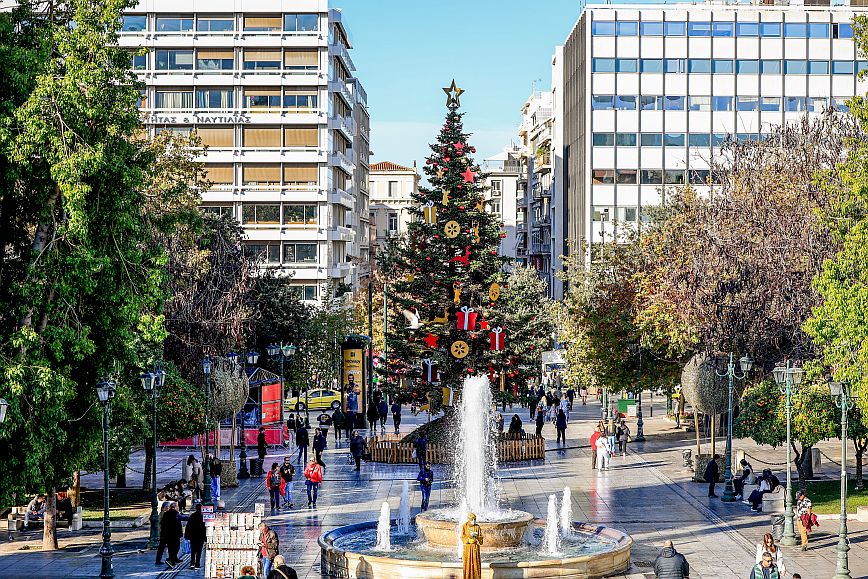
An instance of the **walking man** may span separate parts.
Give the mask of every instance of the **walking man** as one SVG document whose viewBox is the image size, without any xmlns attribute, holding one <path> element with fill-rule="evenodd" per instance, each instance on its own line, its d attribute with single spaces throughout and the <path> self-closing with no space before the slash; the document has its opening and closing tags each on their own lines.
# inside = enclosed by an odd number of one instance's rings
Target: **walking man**
<svg viewBox="0 0 868 579">
<path fill-rule="evenodd" d="M 804 491 L 800 490 L 797 493 L 797 503 L 796 505 L 797 525 L 801 538 L 801 550 L 805 552 L 808 548 L 808 536 L 812 527 L 817 525 L 817 519 L 812 510 L 812 502 L 807 496 Z"/>
<path fill-rule="evenodd" d="M 191 569 L 198 570 L 201 566 L 201 559 L 202 551 L 206 538 L 206 531 L 201 508 L 201 503 L 196 505 L 195 512 L 189 516 L 186 526 L 184 536 L 190 543 L 190 561 Z"/>
<path fill-rule="evenodd" d="M 352 437 L 350 441 L 350 451 L 355 462 L 355 471 L 360 471 L 360 464 L 365 446 L 365 440 L 359 435 L 358 431 L 353 431 Z"/>
<path fill-rule="evenodd" d="M 212 492 L 212 496 L 215 501 L 220 501 L 221 478 L 222 473 L 222 463 L 218 456 L 215 456 L 211 453 L 209 453 L 210 463 L 210 468 Z"/>
<path fill-rule="evenodd" d="M 399 429 L 401 422 L 401 404 L 396 400 L 391 407 L 395 432 L 396 435 L 399 435 Z"/>
<path fill-rule="evenodd" d="M 427 464 L 423 460 L 420 464 L 420 470 L 416 480 L 419 482 L 422 496 L 421 509 L 423 512 L 427 510 L 429 502 L 431 490 L 433 482 L 433 472 Z"/>
<path fill-rule="evenodd" d="M 262 565 L 263 576 L 267 577 L 271 569 L 274 559 L 279 553 L 279 539 L 275 531 L 271 529 L 263 522 L 259 524 L 260 535 L 259 536 L 259 553 Z"/>
<path fill-rule="evenodd" d="M 177 503 L 171 502 L 169 505 L 169 510 L 164 513 L 160 521 L 160 544 L 157 551 L 156 560 L 157 565 L 161 564 L 164 547 L 168 550 L 168 558 L 165 563 L 171 568 L 173 568 L 182 561 L 177 557 L 180 549 L 180 541 L 182 534 L 181 520 L 178 515 L 177 507 Z"/>
<path fill-rule="evenodd" d="M 297 464 L 306 464 L 307 460 L 307 454 L 309 443 L 309 435 L 306 426 L 302 420 L 299 420 L 300 424 L 296 433 L 296 442 L 298 453 Z M 304 463 L 302 463 L 302 453 L 304 456 Z"/>
<path fill-rule="evenodd" d="M 421 469 L 427 461 L 427 445 L 428 441 L 424 430 L 419 436 L 415 442 L 415 446 L 417 457 L 418 462 Z"/>
<path fill-rule="evenodd" d="M 348 390 L 346 398 L 346 412 L 344 424 L 347 434 L 347 439 L 351 438 L 350 433 L 355 429 L 356 415 L 358 408 L 358 396 L 355 392 L 354 387 L 353 375 L 350 375 L 350 380 L 347 386 Z"/>
<path fill-rule="evenodd" d="M 323 473 L 322 466 L 317 462 L 315 458 L 312 458 L 305 469 L 304 474 L 306 481 L 308 500 L 309 500 L 308 507 L 316 508 L 316 506 L 318 495 L 318 488 L 323 479 Z"/>
<path fill-rule="evenodd" d="M 283 485 L 280 493 L 284 495 L 284 508 L 287 509 L 294 507 L 292 494 L 293 492 L 293 478 L 296 472 L 289 456 L 285 456 L 283 463 L 279 470 Z"/>
<path fill-rule="evenodd" d="M 719 472 L 719 467 L 717 462 L 720 458 L 721 455 L 715 454 L 707 466 L 704 473 L 704 480 L 709 484 L 708 497 L 712 497 L 715 498 L 719 496 L 715 494 L 715 485 L 717 481 Z"/>
<path fill-rule="evenodd" d="M 751 572 L 750 579 L 780 579 L 781 577 L 779 570 L 773 561 L 773 557 L 770 553 L 766 552 L 762 554 L 762 560 L 760 564 L 755 565 Z"/>
</svg>

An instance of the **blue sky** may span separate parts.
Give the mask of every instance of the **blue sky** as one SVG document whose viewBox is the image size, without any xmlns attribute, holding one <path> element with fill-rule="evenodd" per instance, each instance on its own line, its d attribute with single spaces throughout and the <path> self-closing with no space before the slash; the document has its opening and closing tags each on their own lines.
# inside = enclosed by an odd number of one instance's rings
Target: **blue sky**
<svg viewBox="0 0 868 579">
<path fill-rule="evenodd" d="M 372 161 L 389 161 L 410 166 L 415 159 L 421 167 L 442 124 L 445 114 L 445 93 L 440 89 L 449 85 L 453 77 L 458 85 L 467 91 L 461 98 L 466 131 L 474 133 L 470 141 L 477 149 L 477 162 L 497 153 L 516 138 L 515 133 L 520 120 L 520 108 L 534 86 L 548 91 L 551 78 L 551 57 L 557 44 L 562 44 L 579 15 L 580 0 L 358 0 L 334 0 L 331 5 L 342 9 L 354 46 L 351 55 L 367 94 L 371 120 Z"/>
</svg>

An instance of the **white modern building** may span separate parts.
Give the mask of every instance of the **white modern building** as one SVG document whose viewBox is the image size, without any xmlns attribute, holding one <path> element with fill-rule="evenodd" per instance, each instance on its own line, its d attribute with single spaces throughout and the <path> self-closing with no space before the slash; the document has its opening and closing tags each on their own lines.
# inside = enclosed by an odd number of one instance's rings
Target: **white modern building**
<svg viewBox="0 0 868 579">
<path fill-rule="evenodd" d="M 141 105 L 147 129 L 152 135 L 165 130 L 181 132 L 196 131 L 208 150 L 202 157 L 214 187 L 202 195 L 205 210 L 231 215 L 242 223 L 247 239 L 246 249 L 263 260 L 264 266 L 292 276 L 302 298 L 312 301 L 330 299 L 321 293 L 327 284 L 345 289 L 358 286 L 359 277 L 369 273 L 368 254 L 369 236 L 367 186 L 369 126 L 365 91 L 353 74 L 355 67 L 349 53 L 351 46 L 340 10 L 330 9 L 328 0 L 144 0 L 125 15 L 119 43 L 133 52 L 145 47 L 147 54 L 134 53 L 133 66 L 147 86 Z"/>
<path fill-rule="evenodd" d="M 857 58 L 850 21 L 859 8 L 852 6 L 705 4 L 613 5 L 587 6 L 563 47 L 561 89 L 564 170 L 561 181 L 565 197 L 564 226 L 567 240 L 596 242 L 613 239 L 618 227 L 638 223 L 643 217 L 643 207 L 660 203 L 663 186 L 690 183 L 703 188 L 709 183 L 709 160 L 726 138 L 757 139 L 771 126 L 825 110 L 829 106 L 843 108 L 847 99 L 866 90 L 866 83 L 857 79 L 856 73 L 868 65 Z"/>
<path fill-rule="evenodd" d="M 522 151 L 520 147 L 511 146 L 506 148 L 499 154 L 484 160 L 482 171 L 484 178 L 486 205 L 487 211 L 496 216 L 503 225 L 503 235 L 499 251 L 500 255 L 507 257 L 514 261 L 517 259 L 517 226 L 518 204 L 520 185 L 522 178 Z M 522 181 L 522 199 L 524 194 Z"/>
<path fill-rule="evenodd" d="M 418 194 L 420 177 L 415 166 L 411 168 L 386 161 L 372 164 L 369 177 L 369 185 L 372 222 L 375 226 L 376 233 L 375 246 L 381 250 L 389 238 L 399 236 L 407 232 L 407 226 L 412 221 L 411 208 L 417 203 L 412 196 Z"/>
</svg>

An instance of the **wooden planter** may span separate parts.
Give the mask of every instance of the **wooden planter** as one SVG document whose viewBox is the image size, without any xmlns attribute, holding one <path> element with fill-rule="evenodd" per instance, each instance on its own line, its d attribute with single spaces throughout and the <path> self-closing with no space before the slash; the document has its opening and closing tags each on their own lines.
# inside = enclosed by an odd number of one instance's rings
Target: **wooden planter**
<svg viewBox="0 0 868 579">
<path fill-rule="evenodd" d="M 393 464 L 410 464 L 418 462 L 415 453 L 415 445 L 411 443 L 402 443 L 399 437 L 392 435 L 386 435 L 381 437 L 375 436 L 367 440 L 367 448 L 371 455 L 371 461 Z M 541 436 L 532 435 L 521 439 L 510 440 L 502 439 L 497 443 L 498 462 L 511 462 L 533 460 L 543 460 L 545 456 L 545 439 Z M 429 443 L 427 447 L 427 461 L 432 464 L 444 464 L 451 461 L 451 448 L 444 445 Z"/>
</svg>

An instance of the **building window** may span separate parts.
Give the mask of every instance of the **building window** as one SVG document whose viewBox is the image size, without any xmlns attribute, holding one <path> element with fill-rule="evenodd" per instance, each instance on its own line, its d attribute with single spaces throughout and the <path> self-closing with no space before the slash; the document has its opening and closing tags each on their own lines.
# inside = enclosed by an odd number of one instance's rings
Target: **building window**
<svg viewBox="0 0 868 579">
<path fill-rule="evenodd" d="M 758 97 L 754 96 L 736 96 L 736 110 L 740 112 L 756 111 L 759 110 L 759 101 Z"/>
<path fill-rule="evenodd" d="M 662 110 L 662 97 L 648 95 L 644 95 L 640 97 L 640 110 Z"/>
<path fill-rule="evenodd" d="M 489 202 L 488 213 L 495 215 L 501 215 L 501 205 L 500 201 L 493 200 Z"/>
<path fill-rule="evenodd" d="M 311 92 L 310 89 L 302 90 L 286 89 L 284 97 L 284 108 L 307 109 L 317 109 L 318 96 L 316 92 Z"/>
<path fill-rule="evenodd" d="M 808 30 L 806 23 L 785 23 L 783 29 L 784 33 L 784 37 L 791 38 L 806 38 Z"/>
<path fill-rule="evenodd" d="M 131 68 L 134 70 L 145 70 L 147 67 L 147 54 L 131 54 Z"/>
<path fill-rule="evenodd" d="M 283 169 L 284 171 L 284 184 L 290 186 L 301 187 L 316 186 L 318 182 L 318 164 L 285 164 Z"/>
<path fill-rule="evenodd" d="M 706 185 L 710 184 L 710 172 L 711 171 L 707 170 L 692 169 L 688 171 L 688 178 L 690 183 L 696 185 Z"/>
<path fill-rule="evenodd" d="M 686 22 L 664 22 L 664 36 L 686 36 Z"/>
<path fill-rule="evenodd" d="M 803 60 L 786 60 L 784 63 L 784 74 L 791 75 L 802 75 L 807 74 L 807 62 Z"/>
<path fill-rule="evenodd" d="M 211 206 L 205 206 L 201 208 L 202 212 L 208 215 L 221 216 L 234 217 L 234 213 L 233 206 L 229 205 L 215 205 Z"/>
<path fill-rule="evenodd" d="M 594 169 L 592 172 L 592 180 L 593 184 L 608 185 L 614 184 L 614 170 L 605 169 Z"/>
<path fill-rule="evenodd" d="M 688 99 L 688 110 L 693 111 L 711 111 L 711 97 L 707 96 L 689 96 Z"/>
<path fill-rule="evenodd" d="M 740 37 L 755 37 L 759 36 L 759 23 L 751 22 L 738 22 L 736 25 L 736 35 Z"/>
<path fill-rule="evenodd" d="M 711 61 L 708 59 L 688 59 L 688 73 L 711 74 Z"/>
<path fill-rule="evenodd" d="M 288 126 L 284 126 L 284 146 L 290 148 L 316 148 L 319 144 L 319 131 L 317 127 L 304 127 L 300 126 L 296 127 Z"/>
<path fill-rule="evenodd" d="M 641 184 L 646 185 L 658 185 L 663 183 L 663 171 L 655 169 L 642 169 L 640 172 L 640 176 Z"/>
<path fill-rule="evenodd" d="M 155 107 L 158 109 L 171 109 L 175 110 L 184 109 L 193 109 L 193 95 L 192 91 L 157 91 L 155 94 Z"/>
<path fill-rule="evenodd" d="M 776 112 L 780 111 L 781 103 L 780 97 L 762 97 L 761 101 L 760 110 L 764 112 Z"/>
<path fill-rule="evenodd" d="M 592 72 L 607 73 L 615 72 L 615 58 L 594 58 L 592 61 Z"/>
<path fill-rule="evenodd" d="M 734 22 L 714 22 L 712 25 L 712 33 L 714 37 L 732 37 L 734 32 Z"/>
<path fill-rule="evenodd" d="M 229 32 L 234 31 L 234 20 L 231 18 L 218 18 L 198 17 L 196 23 L 196 30 L 202 32 Z"/>
<path fill-rule="evenodd" d="M 611 21 L 594 21 L 592 24 L 592 36 L 615 36 L 615 22 Z"/>
<path fill-rule="evenodd" d="M 628 59 L 620 58 L 616 60 L 616 72 L 623 73 L 633 73 L 638 72 L 638 63 L 637 59 Z"/>
<path fill-rule="evenodd" d="M 291 285 L 289 288 L 291 294 L 298 300 L 313 301 L 317 300 L 318 286 L 304 284 L 306 285 Z"/>
<path fill-rule="evenodd" d="M 147 17 L 143 15 L 124 15 L 122 18 L 121 27 L 121 31 L 126 32 L 138 32 L 145 31 L 147 27 Z"/>
<path fill-rule="evenodd" d="M 284 204 L 283 208 L 284 224 L 301 225 L 318 224 L 318 206 L 311 204 Z"/>
<path fill-rule="evenodd" d="M 664 28 L 663 26 L 663 22 L 659 21 L 643 21 L 640 26 L 641 35 L 646 36 L 662 36 Z"/>
<path fill-rule="evenodd" d="M 732 74 L 734 70 L 733 61 L 729 59 L 716 59 L 712 61 L 712 72 L 715 74 Z"/>
<path fill-rule="evenodd" d="M 256 111 L 254 109 L 281 109 L 281 96 L 279 88 L 245 88 L 244 99 L 245 109 Z"/>
<path fill-rule="evenodd" d="M 615 109 L 620 110 L 636 110 L 636 96 L 632 95 L 617 95 L 615 99 Z"/>
<path fill-rule="evenodd" d="M 234 128 L 230 126 L 225 127 L 205 126 L 196 127 L 196 133 L 199 137 L 202 145 L 213 148 L 226 149 L 234 147 Z"/>
<path fill-rule="evenodd" d="M 284 263 L 317 263 L 317 243 L 288 243 L 283 245 L 284 251 Z"/>
<path fill-rule="evenodd" d="M 685 59 L 664 59 L 664 73 L 684 73 L 686 69 L 685 66 Z"/>
<path fill-rule="evenodd" d="M 614 133 L 593 133 L 592 140 L 593 146 L 608 147 L 614 146 Z"/>
<path fill-rule="evenodd" d="M 663 170 L 663 184 L 676 184 L 680 185 L 685 184 L 685 174 L 684 170 Z"/>
<path fill-rule="evenodd" d="M 853 39 L 853 29 L 851 24 L 847 23 L 837 23 L 832 25 L 833 38 L 846 39 Z"/>
<path fill-rule="evenodd" d="M 280 185 L 280 164 L 260 164 L 258 165 L 245 165 L 242 170 L 243 180 L 243 185 L 258 186 L 275 186 Z"/>
<path fill-rule="evenodd" d="M 592 210 L 593 216 L 593 221 L 602 222 L 609 222 L 611 219 L 612 208 L 604 206 L 593 206 Z"/>
<path fill-rule="evenodd" d="M 711 133 L 711 143 L 712 147 L 720 147 L 726 142 L 727 136 L 725 133 Z"/>
<path fill-rule="evenodd" d="M 637 219 L 637 207 L 616 207 L 616 221 L 621 222 L 635 222 Z"/>
<path fill-rule="evenodd" d="M 232 185 L 234 182 L 234 168 L 232 164 L 213 164 L 209 165 L 205 165 L 206 179 L 216 185 Z"/>
<path fill-rule="evenodd" d="M 684 110 L 685 106 L 686 98 L 683 96 L 664 96 L 664 101 L 663 110 Z"/>
<path fill-rule="evenodd" d="M 193 70 L 193 50 L 155 50 L 156 70 Z"/>
<path fill-rule="evenodd" d="M 282 28 L 282 18 L 279 16 L 245 16 L 243 20 L 243 27 L 244 31 L 259 32 L 263 32 L 280 31 Z"/>
<path fill-rule="evenodd" d="M 710 135 L 706 133 L 690 133 L 688 136 L 688 145 L 692 147 L 710 147 Z"/>
<path fill-rule="evenodd" d="M 758 74 L 759 70 L 759 62 L 756 60 L 736 60 L 736 74 Z"/>
<path fill-rule="evenodd" d="M 301 32 L 318 31 L 319 15 L 315 13 L 291 13 L 284 15 L 284 31 Z"/>
<path fill-rule="evenodd" d="M 491 197 L 496 197 L 498 198 L 502 196 L 502 190 L 503 180 L 491 180 Z"/>
<path fill-rule="evenodd" d="M 615 97 L 612 95 L 594 95 L 592 98 L 592 110 L 614 110 L 614 105 Z"/>
<path fill-rule="evenodd" d="M 156 32 L 187 32 L 193 30 L 193 18 L 168 17 L 156 17 Z"/>
<path fill-rule="evenodd" d="M 197 89 L 196 94 L 196 107 L 202 109 L 231 109 L 234 105 L 234 97 L 232 89 Z"/>
<path fill-rule="evenodd" d="M 693 37 L 708 37 L 712 36 L 712 22 L 688 22 L 688 36 Z"/>
<path fill-rule="evenodd" d="M 829 24 L 825 23 L 808 23 L 808 38 L 830 38 L 830 28 Z"/>
<path fill-rule="evenodd" d="M 785 112 L 801 112 L 806 110 L 806 97 L 785 97 Z"/>
<path fill-rule="evenodd" d="M 242 218 L 244 224 L 280 224 L 280 205 L 272 204 L 257 204 L 245 203 L 242 208 Z"/>
<path fill-rule="evenodd" d="M 275 244 L 274 245 L 256 244 L 246 244 L 244 247 L 245 253 L 248 257 L 256 261 L 262 262 L 273 265 L 276 265 L 280 263 L 280 246 Z"/>
<path fill-rule="evenodd" d="M 243 66 L 244 70 L 280 70 L 281 66 L 281 54 L 280 50 L 255 50 L 245 49 L 243 57 Z"/>
<path fill-rule="evenodd" d="M 637 36 L 639 31 L 639 26 L 637 21 L 617 21 L 616 24 L 616 36 Z"/>
<path fill-rule="evenodd" d="M 243 147 L 248 148 L 256 148 L 273 149 L 281 147 L 281 127 L 244 126 L 242 130 L 243 140 Z"/>
<path fill-rule="evenodd" d="M 234 70 L 234 52 L 231 50 L 205 50 L 199 49 L 196 55 L 196 70 Z"/>
<path fill-rule="evenodd" d="M 821 60 L 809 60 L 808 63 L 808 74 L 813 75 L 829 75 L 829 61 Z"/>
<path fill-rule="evenodd" d="M 284 54 L 284 68 L 287 70 L 304 71 L 317 70 L 319 67 L 319 52 L 315 49 L 306 50 L 300 49 L 287 49 Z"/>
<path fill-rule="evenodd" d="M 685 133 L 663 133 L 663 145 L 667 147 L 683 147 L 685 142 Z"/>
<path fill-rule="evenodd" d="M 725 111 L 733 111 L 733 97 L 729 96 L 713 96 L 711 99 L 712 106 L 712 110 L 720 112 Z"/>
<path fill-rule="evenodd" d="M 760 35 L 763 37 L 781 37 L 781 23 L 760 23 Z"/>
<path fill-rule="evenodd" d="M 646 73 L 663 73 L 663 59 L 641 59 L 641 72 Z"/>
<path fill-rule="evenodd" d="M 617 169 L 615 177 L 615 182 L 620 185 L 633 185 L 637 184 L 637 169 Z"/>
<path fill-rule="evenodd" d="M 641 133 L 640 140 L 641 146 L 646 147 L 663 147 L 663 138 L 662 134 L 658 133 Z"/>
<path fill-rule="evenodd" d="M 781 60 L 760 60 L 760 73 L 765 75 L 768 74 L 781 74 Z"/>
<path fill-rule="evenodd" d="M 615 137 L 615 142 L 616 146 L 623 147 L 635 147 L 637 143 L 636 133 L 622 133 L 618 132 Z"/>
<path fill-rule="evenodd" d="M 387 197 L 393 198 L 398 196 L 398 181 L 388 181 L 387 186 Z"/>
<path fill-rule="evenodd" d="M 398 214 L 395 212 L 390 212 L 388 215 L 388 231 L 391 235 L 398 231 Z"/>
<path fill-rule="evenodd" d="M 855 73 L 855 61 L 832 61 L 831 66 L 831 72 L 836 75 L 840 74 L 851 75 Z"/>
</svg>

